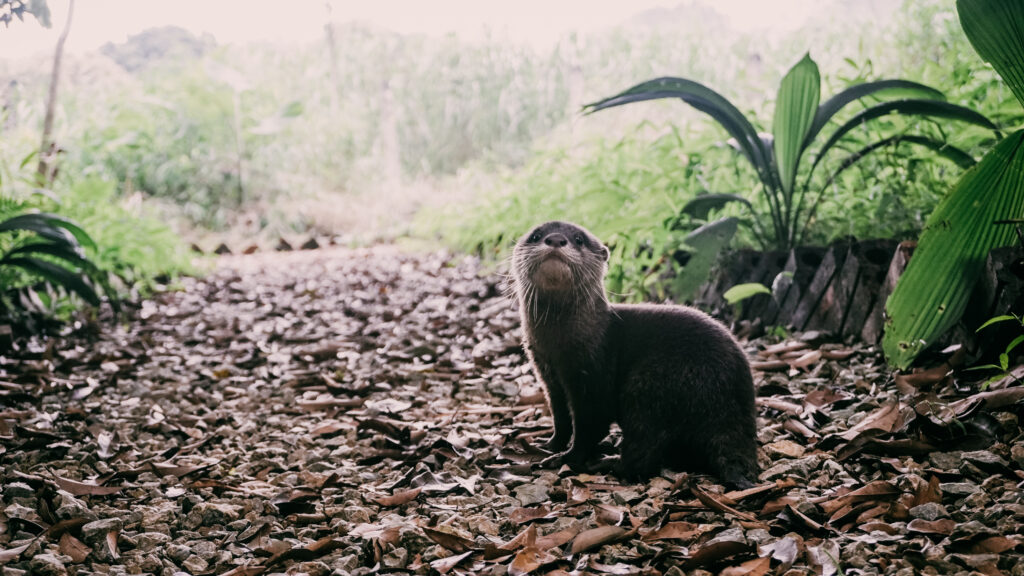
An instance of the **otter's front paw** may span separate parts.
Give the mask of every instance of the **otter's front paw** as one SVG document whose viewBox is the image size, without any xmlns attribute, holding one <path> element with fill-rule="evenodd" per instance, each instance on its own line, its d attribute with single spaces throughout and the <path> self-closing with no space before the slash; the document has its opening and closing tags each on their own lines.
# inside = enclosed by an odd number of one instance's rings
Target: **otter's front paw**
<svg viewBox="0 0 1024 576">
<path fill-rule="evenodd" d="M 539 445 L 543 449 L 549 452 L 555 453 L 557 454 L 565 452 L 569 444 L 569 439 L 560 437 L 558 435 L 554 435 L 547 440 Z"/>
</svg>

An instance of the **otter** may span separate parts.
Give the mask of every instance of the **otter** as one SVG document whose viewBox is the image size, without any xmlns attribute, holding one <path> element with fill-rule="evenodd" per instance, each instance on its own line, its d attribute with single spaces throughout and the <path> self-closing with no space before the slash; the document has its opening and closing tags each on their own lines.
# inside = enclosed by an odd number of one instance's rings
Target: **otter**
<svg viewBox="0 0 1024 576">
<path fill-rule="evenodd" d="M 616 421 L 622 431 L 621 454 L 616 472 L 621 478 L 646 479 L 666 468 L 711 473 L 732 486 L 750 487 L 757 474 L 754 387 L 747 358 L 730 332 L 722 324 L 701 311 L 686 306 L 609 304 L 603 282 L 610 253 L 607 247 L 586 229 L 571 223 L 552 220 L 533 229 L 518 241 L 513 251 L 510 287 L 518 301 L 523 330 L 523 346 L 538 378 L 543 382 L 555 430 L 544 447 L 554 453 L 539 464 L 585 464 Z"/>
</svg>

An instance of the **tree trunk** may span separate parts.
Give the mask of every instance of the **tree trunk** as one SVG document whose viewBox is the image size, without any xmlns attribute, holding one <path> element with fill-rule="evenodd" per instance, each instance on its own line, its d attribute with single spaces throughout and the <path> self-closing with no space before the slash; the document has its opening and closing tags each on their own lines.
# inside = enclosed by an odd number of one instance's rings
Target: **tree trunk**
<svg viewBox="0 0 1024 576">
<path fill-rule="evenodd" d="M 57 147 L 52 139 L 52 135 L 61 65 L 65 43 L 70 30 L 74 6 L 74 0 L 69 0 L 67 17 L 64 28 L 59 37 L 55 52 L 40 148 L 39 153 L 39 161 L 37 169 L 37 176 L 40 186 L 46 187 L 50 185 L 56 173 Z"/>
</svg>

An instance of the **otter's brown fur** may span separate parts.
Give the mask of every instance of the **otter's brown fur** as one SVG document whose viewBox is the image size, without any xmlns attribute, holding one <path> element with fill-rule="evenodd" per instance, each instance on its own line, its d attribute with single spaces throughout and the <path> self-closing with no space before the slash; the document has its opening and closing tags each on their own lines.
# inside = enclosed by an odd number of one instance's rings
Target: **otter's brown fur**
<svg viewBox="0 0 1024 576">
<path fill-rule="evenodd" d="M 554 423 L 554 433 L 546 445 L 556 454 L 547 461 L 585 462 L 616 421 L 622 430 L 620 474 L 629 477 L 650 477 L 664 468 L 709 472 L 732 484 L 747 487 L 757 474 L 755 430 L 754 389 L 747 359 L 726 327 L 702 312 L 683 306 L 609 304 L 603 286 L 609 250 L 589 232 L 573 224 L 555 221 L 540 225 L 519 240 L 513 254 L 512 286 L 518 299 L 524 334 L 524 346 L 537 374 L 544 383 Z"/>
</svg>

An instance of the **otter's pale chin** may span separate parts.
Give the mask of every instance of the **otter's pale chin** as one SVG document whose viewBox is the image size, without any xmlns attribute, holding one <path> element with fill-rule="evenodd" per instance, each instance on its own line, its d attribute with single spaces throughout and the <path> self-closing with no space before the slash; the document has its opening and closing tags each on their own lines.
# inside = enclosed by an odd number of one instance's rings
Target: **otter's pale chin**
<svg viewBox="0 0 1024 576">
<path fill-rule="evenodd" d="M 532 277 L 533 282 L 541 291 L 565 291 L 571 289 L 572 285 L 572 277 L 570 269 L 567 263 L 559 258 L 547 258 L 538 266 Z"/>
</svg>

